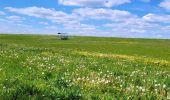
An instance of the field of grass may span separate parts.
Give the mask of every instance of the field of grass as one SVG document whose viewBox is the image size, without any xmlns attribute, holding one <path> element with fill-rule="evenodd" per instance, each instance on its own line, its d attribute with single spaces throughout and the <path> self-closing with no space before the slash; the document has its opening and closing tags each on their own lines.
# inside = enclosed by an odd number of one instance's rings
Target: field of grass
<svg viewBox="0 0 170 100">
<path fill-rule="evenodd" d="M 48 99 L 76 100 L 132 100 L 162 100 L 170 99 L 170 40 L 146 39 L 134 39 L 112 38 L 83 37 L 70 37 L 70 40 L 62 41 L 64 40 L 58 40 L 56 36 L 50 35 L 9 35 L 1 34 L 0 37 L 0 100 L 7 100 L 15 99 L 23 100 L 28 99 L 39 100 L 43 99 L 48 100 Z"/>
</svg>

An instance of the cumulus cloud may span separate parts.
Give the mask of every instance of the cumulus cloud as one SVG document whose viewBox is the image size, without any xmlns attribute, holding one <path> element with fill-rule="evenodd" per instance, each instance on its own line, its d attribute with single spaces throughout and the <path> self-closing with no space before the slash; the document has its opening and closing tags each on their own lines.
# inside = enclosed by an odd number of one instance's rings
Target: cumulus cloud
<svg viewBox="0 0 170 100">
<path fill-rule="evenodd" d="M 131 14 L 131 13 L 127 11 L 117 10 L 107 9 L 101 8 L 97 9 L 91 8 L 81 8 L 73 10 L 73 13 L 82 18 L 87 19 L 87 18 L 90 19 L 94 19 L 98 20 L 105 19 L 114 21 L 118 21 L 127 20 L 127 18 L 130 18 L 135 17 L 135 16 Z"/>
<path fill-rule="evenodd" d="M 58 3 L 63 5 L 72 6 L 76 6 L 91 7 L 98 7 L 96 6 L 101 7 L 111 7 L 121 5 L 126 3 L 130 3 L 132 1 L 130 0 L 58 0 Z"/>
<path fill-rule="evenodd" d="M 35 17 L 39 18 L 43 18 L 51 20 L 52 22 L 63 23 L 71 21 L 75 19 L 75 17 L 71 15 L 66 14 L 65 12 L 53 10 L 54 9 L 48 9 L 44 8 L 40 7 L 42 8 L 37 7 L 33 7 L 19 8 L 7 7 L 4 9 L 6 9 L 11 12 L 16 12 L 14 13 L 22 14 Z"/>
<path fill-rule="evenodd" d="M 5 13 L 1 11 L 0 10 L 0 15 L 5 15 Z"/>
<path fill-rule="evenodd" d="M 111 30 L 112 34 L 112 36 L 115 35 L 113 36 L 122 37 L 135 37 L 150 38 L 168 38 L 166 37 L 170 36 L 169 32 L 170 28 L 170 27 L 162 26 L 157 24 L 142 22 L 132 22 L 131 24 L 129 23 L 124 22 L 126 23 L 114 23 L 106 24 L 102 27 L 109 27 L 113 30 Z"/>
<path fill-rule="evenodd" d="M 49 25 L 48 24 L 47 22 L 39 22 L 39 24 L 45 25 Z"/>
<path fill-rule="evenodd" d="M 170 11 L 170 0 L 163 0 L 165 1 L 161 2 L 159 6 L 165 9 Z"/>
<path fill-rule="evenodd" d="M 65 28 L 69 29 L 80 30 L 86 30 L 84 31 L 91 30 L 95 30 L 97 28 L 93 25 L 90 25 L 78 23 L 79 24 L 65 24 L 65 26 L 64 24 Z"/>
<path fill-rule="evenodd" d="M 150 13 L 151 14 L 148 14 L 144 16 L 143 15 L 143 20 L 150 22 L 154 22 L 165 23 L 170 23 L 170 15 L 158 15 Z"/>
<path fill-rule="evenodd" d="M 23 18 L 19 16 L 8 16 L 5 18 L 9 21 L 14 22 L 22 22 L 23 20 Z"/>
<path fill-rule="evenodd" d="M 147 3 L 151 1 L 152 0 L 141 0 L 142 2 L 146 2 Z"/>
<path fill-rule="evenodd" d="M 77 15 L 75 14 L 68 14 L 61 11 L 59 11 L 52 9 L 41 8 L 35 7 L 20 8 L 6 7 L 5 9 L 11 12 L 18 13 L 16 14 L 21 14 L 34 17 L 38 18 L 47 19 L 55 23 L 61 24 L 59 25 L 62 26 L 66 29 L 83 30 L 91 30 L 95 29 L 95 26 L 91 25 L 83 24 L 79 22 L 79 19 Z M 11 16 L 6 18 L 9 18 L 7 19 L 14 20 L 18 20 L 20 19 L 16 16 Z M 48 25 L 47 23 L 43 22 L 38 22 L 41 24 Z M 48 29 L 50 28 L 47 25 Z M 51 27 L 50 29 L 52 29 Z"/>
<path fill-rule="evenodd" d="M 170 36 L 169 31 L 170 31 L 170 27 L 166 27 L 169 25 L 168 19 L 169 20 L 170 20 L 169 17 L 170 19 L 169 15 L 160 15 L 152 14 L 148 14 L 146 15 L 142 17 L 132 17 L 129 19 L 125 20 L 121 22 L 114 22 L 102 25 L 104 26 L 102 27 L 110 27 L 112 29 L 111 32 L 114 33 L 115 36 L 122 37 L 137 37 L 154 38 L 164 38 L 162 37 L 167 38 L 163 36 Z M 164 25 L 163 23 L 167 23 L 168 25 Z M 168 18 L 165 18 L 166 17 Z"/>
<path fill-rule="evenodd" d="M 170 23 L 167 23 L 170 19 L 170 15 L 166 15 L 148 14 L 142 17 L 140 17 L 127 11 L 105 8 L 79 8 L 72 10 L 72 13 L 67 13 L 62 11 L 58 11 L 54 9 L 41 8 L 37 7 L 18 8 L 6 7 L 7 10 L 18 14 L 21 14 L 38 18 L 47 19 L 55 23 L 53 26 L 48 25 L 50 24 L 44 26 L 45 28 L 41 30 L 39 29 L 30 28 L 30 30 L 40 33 L 40 32 L 45 33 L 43 32 L 49 33 L 51 32 L 56 33 L 61 31 L 70 33 L 73 35 L 83 35 L 104 36 L 109 36 L 128 37 L 147 37 L 152 38 L 150 37 L 157 38 L 167 36 L 169 35 L 170 27 L 168 27 Z M 98 21 L 102 21 L 105 23 L 95 25 Z M 46 23 L 40 22 L 38 23 L 42 24 Z M 87 23 L 89 22 L 95 22 L 93 23 Z M 162 25 L 162 23 L 166 23 L 166 24 Z M 9 19 L 13 19 L 15 18 L 11 18 Z M 105 21 L 108 20 L 110 21 Z M 22 28 L 17 28 L 20 29 Z"/>
</svg>

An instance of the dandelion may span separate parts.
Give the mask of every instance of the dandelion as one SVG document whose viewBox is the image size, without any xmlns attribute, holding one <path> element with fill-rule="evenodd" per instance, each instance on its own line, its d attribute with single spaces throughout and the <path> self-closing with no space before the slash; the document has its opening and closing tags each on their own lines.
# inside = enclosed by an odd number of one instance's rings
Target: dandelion
<svg viewBox="0 0 170 100">
<path fill-rule="evenodd" d="M 77 80 L 81 80 L 81 78 L 77 78 Z"/>
<path fill-rule="evenodd" d="M 164 90 L 166 87 L 165 83 L 163 86 Z"/>
<path fill-rule="evenodd" d="M 145 92 L 145 89 L 143 87 L 142 92 Z"/>
<path fill-rule="evenodd" d="M 139 89 L 142 90 L 143 89 L 140 85 Z"/>
<path fill-rule="evenodd" d="M 156 94 L 158 91 L 158 89 L 155 89 Z"/>
<path fill-rule="evenodd" d="M 91 83 L 95 83 L 95 80 L 92 80 Z"/>
<path fill-rule="evenodd" d="M 156 87 L 160 86 L 160 84 L 155 84 L 155 88 Z"/>
<path fill-rule="evenodd" d="M 167 100 L 170 100 L 170 93 L 168 93 L 167 98 Z"/>
<path fill-rule="evenodd" d="M 107 80 L 106 79 L 105 84 L 107 84 L 111 81 Z"/>
<path fill-rule="evenodd" d="M 3 89 L 6 89 L 5 85 L 4 87 L 3 85 Z"/>
</svg>

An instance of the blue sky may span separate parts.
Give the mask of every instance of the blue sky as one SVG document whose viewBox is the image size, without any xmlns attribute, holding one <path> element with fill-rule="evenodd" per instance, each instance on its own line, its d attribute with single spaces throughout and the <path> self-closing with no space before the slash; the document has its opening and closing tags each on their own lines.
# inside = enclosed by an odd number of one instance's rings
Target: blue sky
<svg viewBox="0 0 170 100">
<path fill-rule="evenodd" d="M 0 0 L 0 33 L 8 33 L 31 34 L 56 34 L 59 32 L 66 32 L 71 35 L 88 36 L 101 36 L 122 37 L 145 38 L 170 38 L 170 0 Z"/>
</svg>

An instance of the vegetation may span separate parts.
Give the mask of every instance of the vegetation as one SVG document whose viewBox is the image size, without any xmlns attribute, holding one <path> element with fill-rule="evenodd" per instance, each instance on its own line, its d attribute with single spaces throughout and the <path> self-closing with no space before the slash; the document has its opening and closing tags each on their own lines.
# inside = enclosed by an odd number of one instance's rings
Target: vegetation
<svg viewBox="0 0 170 100">
<path fill-rule="evenodd" d="M 4 100 L 19 99 L 23 100 L 28 99 L 59 99 L 80 100 L 116 100 L 114 99 L 123 100 L 136 99 L 147 100 L 145 99 L 155 100 L 170 99 L 170 40 L 146 39 L 134 39 L 112 38 L 83 37 L 70 37 L 70 39 L 66 41 L 58 40 L 56 36 L 46 35 L 9 35 L 0 35 L 0 99 Z"/>
</svg>

